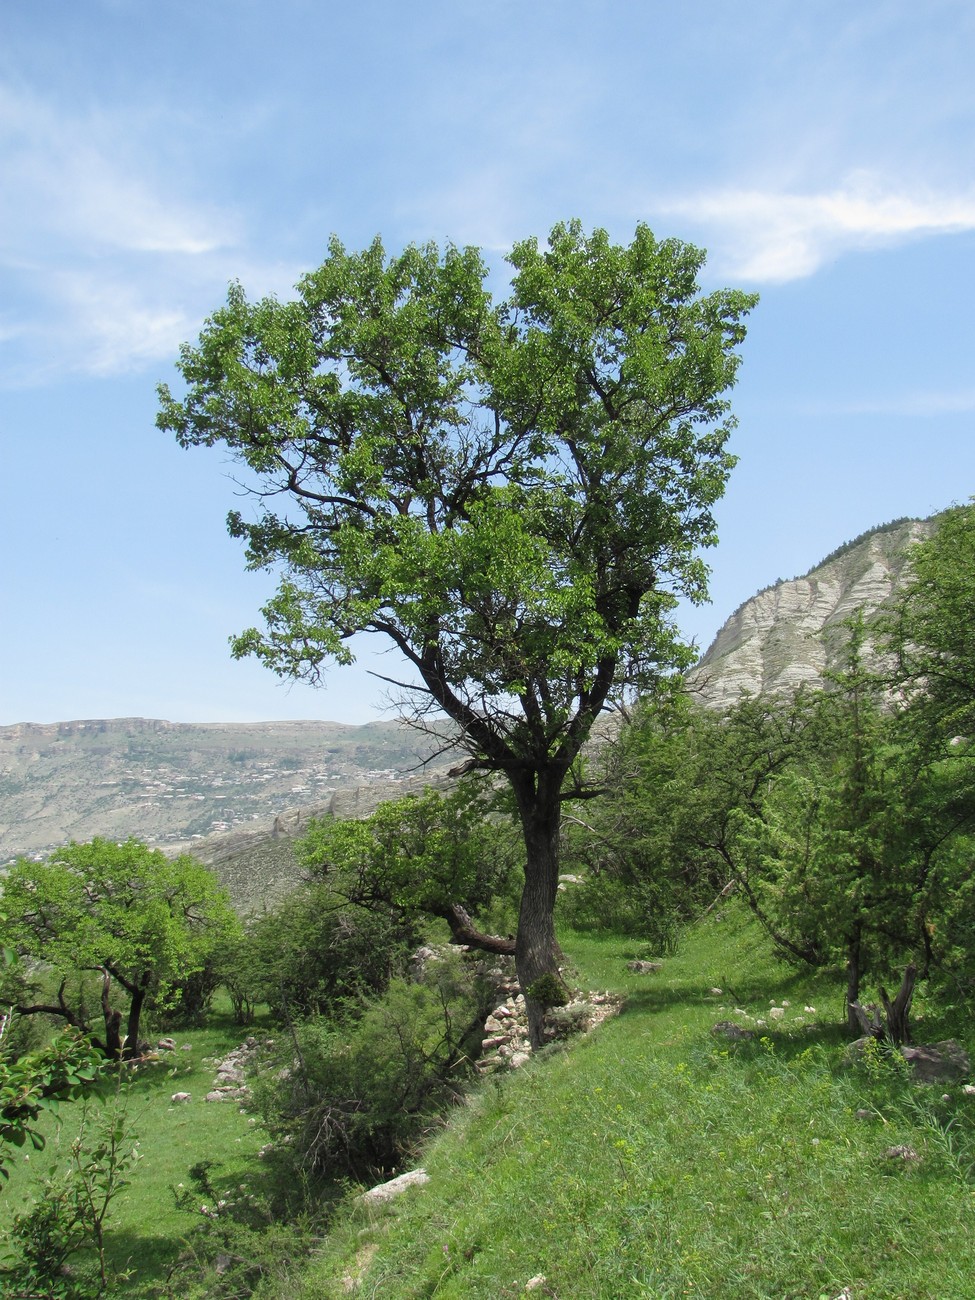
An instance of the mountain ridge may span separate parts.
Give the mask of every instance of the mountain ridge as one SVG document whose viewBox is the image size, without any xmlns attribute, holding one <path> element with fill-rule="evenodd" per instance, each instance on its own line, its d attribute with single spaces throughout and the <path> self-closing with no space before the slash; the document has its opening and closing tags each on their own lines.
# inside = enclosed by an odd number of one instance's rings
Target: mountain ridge
<svg viewBox="0 0 975 1300">
<path fill-rule="evenodd" d="M 803 685 L 821 685 L 825 673 L 837 667 L 844 638 L 836 634 L 854 611 L 862 608 L 869 617 L 887 604 L 906 579 L 910 547 L 932 535 L 937 525 L 936 518 L 926 520 L 906 519 L 882 525 L 841 546 L 800 577 L 770 585 L 747 600 L 725 621 L 705 654 L 687 676 L 688 688 L 708 707 L 727 708 L 743 695 L 782 694 Z M 868 636 L 866 653 L 876 659 L 877 652 Z"/>
</svg>

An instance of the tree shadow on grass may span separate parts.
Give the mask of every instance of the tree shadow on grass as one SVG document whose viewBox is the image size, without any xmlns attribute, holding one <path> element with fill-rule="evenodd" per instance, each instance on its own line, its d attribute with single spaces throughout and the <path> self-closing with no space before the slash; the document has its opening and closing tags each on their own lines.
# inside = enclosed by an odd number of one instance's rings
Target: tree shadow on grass
<svg viewBox="0 0 975 1300">
<path fill-rule="evenodd" d="M 262 1230 L 288 1216 L 293 1207 L 289 1205 L 289 1191 L 283 1187 L 279 1169 L 260 1166 L 244 1175 L 239 1169 L 224 1168 L 220 1161 L 202 1161 L 188 1172 L 180 1195 L 179 1219 L 168 1234 L 162 1235 L 131 1228 L 117 1228 L 109 1234 L 108 1251 L 113 1268 L 119 1273 L 132 1272 L 131 1289 L 161 1287 L 181 1259 L 198 1257 L 201 1262 L 223 1249 L 225 1233 L 258 1243 Z M 138 1290 L 138 1294 L 169 1295 L 168 1291 Z M 253 1238 L 247 1231 L 248 1226 L 254 1230 Z"/>
</svg>

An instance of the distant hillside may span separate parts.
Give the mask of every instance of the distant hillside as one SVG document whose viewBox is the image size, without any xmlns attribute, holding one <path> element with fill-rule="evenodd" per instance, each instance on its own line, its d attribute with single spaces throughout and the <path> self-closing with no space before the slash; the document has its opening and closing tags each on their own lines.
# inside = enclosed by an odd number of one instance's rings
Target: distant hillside
<svg viewBox="0 0 975 1300">
<path fill-rule="evenodd" d="M 203 837 L 260 828 L 268 835 L 275 818 L 303 805 L 323 808 L 351 797 L 340 793 L 361 787 L 385 788 L 388 796 L 429 762 L 433 772 L 448 760 L 435 760 L 436 741 L 396 721 L 355 726 L 313 721 L 248 724 L 183 724 L 137 718 L 76 721 L 48 725 L 22 724 L 0 728 L 0 864 L 22 854 L 42 854 L 70 840 L 102 835 L 117 838 L 133 836 L 164 847 L 196 847 Z"/>
<path fill-rule="evenodd" d="M 0 865 L 20 854 L 41 855 L 71 839 L 133 836 L 166 848 L 188 848 L 215 868 L 241 907 L 260 906 L 288 890 L 298 878 L 291 842 L 313 816 L 329 812 L 348 817 L 368 815 L 382 799 L 394 798 L 443 777 L 451 758 L 437 753 L 436 741 L 398 722 L 353 726 L 324 722 L 272 722 L 257 724 L 180 724 L 148 719 L 118 719 L 0 727 Z M 744 603 L 728 620 L 688 680 L 693 691 L 709 705 L 723 708 L 744 693 L 775 692 L 818 681 L 831 662 L 828 633 L 861 605 L 870 613 L 888 601 L 905 577 L 907 547 L 933 533 L 936 521 L 898 520 L 844 544 L 803 577 L 776 583 Z"/>
<path fill-rule="evenodd" d="M 771 586 L 745 602 L 724 624 L 710 648 L 687 678 L 693 692 L 707 704 L 718 709 L 734 703 L 743 693 L 758 694 L 791 690 L 803 683 L 820 684 L 824 670 L 832 668 L 843 638 L 826 636 L 861 606 L 869 615 L 888 602 L 906 578 L 908 547 L 934 533 L 936 521 L 907 519 L 881 526 L 838 548 L 806 575 Z"/>
</svg>

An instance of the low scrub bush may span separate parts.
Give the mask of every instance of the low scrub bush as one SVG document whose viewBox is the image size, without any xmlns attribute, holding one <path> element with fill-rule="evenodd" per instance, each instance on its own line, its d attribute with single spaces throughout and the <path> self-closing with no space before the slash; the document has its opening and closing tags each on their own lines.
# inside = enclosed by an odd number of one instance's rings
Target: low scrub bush
<svg viewBox="0 0 975 1300">
<path fill-rule="evenodd" d="M 397 1167 L 422 1134 L 461 1093 L 490 1000 L 481 979 L 457 956 L 432 963 L 418 983 L 394 978 L 382 996 L 347 1008 L 335 1019 L 313 1019 L 294 1029 L 287 1059 L 280 1061 L 276 1080 L 259 1092 L 259 1103 L 275 1148 L 307 1175 L 324 1180 L 372 1178 Z"/>
<path fill-rule="evenodd" d="M 188 1170 L 189 1188 L 182 1184 L 172 1189 L 177 1207 L 192 1218 L 193 1226 L 184 1239 L 183 1249 L 164 1282 L 152 1287 L 149 1293 L 158 1300 L 245 1300 L 263 1287 L 272 1286 L 287 1295 L 306 1264 L 308 1255 L 319 1241 L 325 1214 L 311 1214 L 266 1189 L 253 1190 L 245 1183 L 226 1188 L 222 1163 L 205 1159 Z"/>
<path fill-rule="evenodd" d="M 391 978 L 404 968 L 408 955 L 420 940 L 417 926 L 396 916 L 352 904 L 338 897 L 328 884 L 312 882 L 286 899 L 274 913 L 251 924 L 246 943 L 234 954 L 225 955 L 223 973 L 233 998 L 244 1007 L 265 1001 L 275 1018 L 285 1020 L 332 1013 L 351 999 L 382 993 Z"/>
</svg>

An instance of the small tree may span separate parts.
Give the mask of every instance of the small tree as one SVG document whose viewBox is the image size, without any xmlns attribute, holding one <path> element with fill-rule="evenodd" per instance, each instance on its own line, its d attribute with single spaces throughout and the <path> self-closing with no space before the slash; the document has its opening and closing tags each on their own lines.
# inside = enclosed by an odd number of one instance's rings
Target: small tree
<svg viewBox="0 0 975 1300">
<path fill-rule="evenodd" d="M 923 721 L 929 742 L 942 752 L 956 736 L 975 739 L 975 505 L 951 509 L 939 517 L 936 533 L 910 550 L 911 577 L 886 624 L 892 649 L 897 653 L 897 684 L 910 702 L 911 727 L 916 732 Z M 957 757 L 969 757 L 972 750 L 960 749 Z"/>
<path fill-rule="evenodd" d="M 522 989 L 559 966 L 554 924 L 561 801 L 581 793 L 569 776 L 596 719 L 625 684 L 646 686 L 689 661 L 667 617 L 678 594 L 704 598 L 706 572 L 697 551 L 716 540 L 712 513 L 734 461 L 724 448 L 732 425 L 723 395 L 735 379 L 751 295 L 727 290 L 701 296 L 697 281 L 704 253 L 640 227 L 628 248 L 574 222 L 554 227 L 544 252 L 533 238 L 516 245 L 508 258 L 515 271 L 510 299 L 495 307 L 485 286 L 487 269 L 476 249 L 413 247 L 388 260 L 380 241 L 354 255 L 333 239 L 324 265 L 300 282 L 296 301 L 248 303 L 237 285 L 178 364 L 189 390 L 181 402 L 162 386 L 159 423 L 185 446 L 223 444 L 242 465 L 261 508 L 252 522 L 232 512 L 230 532 L 246 540 L 249 566 L 283 570 L 278 595 L 263 609 L 268 631 L 247 630 L 233 642 L 236 655 L 255 654 L 281 674 L 318 681 L 326 664 L 351 662 L 350 637 L 368 631 L 394 644 L 413 671 L 404 688 L 416 718 L 446 714 L 475 767 L 504 774 L 513 792 L 526 851 L 516 959 Z M 533 1043 L 540 1043 L 542 1008 L 528 999 Z"/>
<path fill-rule="evenodd" d="M 306 835 L 295 845 L 299 860 L 312 874 L 326 881 L 333 894 L 354 906 L 376 911 L 403 924 L 424 916 L 435 916 L 447 921 L 454 942 L 504 954 L 515 954 L 515 940 L 485 933 L 476 928 L 469 913 L 509 894 L 513 868 L 511 839 L 490 809 L 492 804 L 462 784 L 446 796 L 432 789 L 382 804 L 368 819 L 341 821 L 330 818 L 312 823 Z"/>
<path fill-rule="evenodd" d="M 74 843 L 56 852 L 47 862 L 17 861 L 1 884 L 5 941 L 43 973 L 50 973 L 57 987 L 54 1001 L 25 1002 L 16 1008 L 23 1015 L 50 1014 L 88 1034 L 90 1014 L 81 995 L 69 1000 L 68 985 L 79 972 L 92 972 L 101 979 L 100 1007 L 104 1033 L 94 1040 L 109 1059 L 137 1056 L 141 1015 L 150 996 L 163 1003 L 179 980 L 202 967 L 209 952 L 237 923 L 226 895 L 210 871 L 186 854 L 173 859 L 134 840 L 119 844 L 97 838 L 86 844 Z M 125 1015 L 115 1002 L 119 988 L 126 999 Z"/>
</svg>

